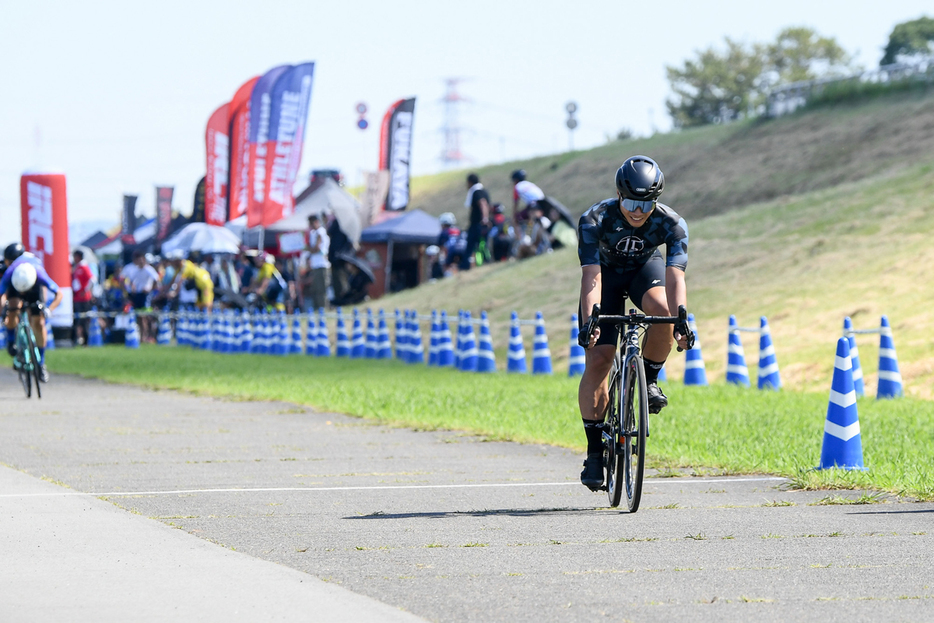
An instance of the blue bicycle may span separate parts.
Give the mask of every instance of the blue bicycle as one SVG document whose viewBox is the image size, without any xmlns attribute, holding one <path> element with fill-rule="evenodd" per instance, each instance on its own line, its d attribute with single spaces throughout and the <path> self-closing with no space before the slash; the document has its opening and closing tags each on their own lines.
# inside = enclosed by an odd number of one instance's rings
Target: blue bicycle
<svg viewBox="0 0 934 623">
<path fill-rule="evenodd" d="M 29 312 L 42 313 L 43 307 L 42 303 L 35 303 L 23 308 L 20 314 L 18 323 L 14 333 L 15 354 L 13 358 L 13 365 L 23 386 L 27 398 L 31 398 L 33 381 L 35 385 L 37 399 L 41 398 L 40 375 L 40 356 L 34 332 L 29 321 Z"/>
</svg>

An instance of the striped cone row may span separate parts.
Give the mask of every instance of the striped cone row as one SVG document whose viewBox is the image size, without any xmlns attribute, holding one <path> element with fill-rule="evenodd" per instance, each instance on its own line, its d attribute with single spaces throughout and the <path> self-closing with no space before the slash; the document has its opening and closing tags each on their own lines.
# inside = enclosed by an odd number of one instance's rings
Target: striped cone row
<svg viewBox="0 0 934 623">
<path fill-rule="evenodd" d="M 819 469 L 842 468 L 848 470 L 864 470 L 855 390 L 853 385 L 852 370 L 848 338 L 839 338 L 837 344 L 834 370 L 827 414 L 825 422 Z"/>
<path fill-rule="evenodd" d="M 704 386 L 708 385 L 705 366 L 701 350 L 701 346 L 693 314 L 688 314 L 688 325 L 695 335 L 695 343 L 692 349 L 685 351 L 686 355 L 685 363 L 684 380 L 684 385 Z"/>
<path fill-rule="evenodd" d="M 306 327 L 306 333 L 305 354 L 309 356 L 317 356 L 318 330 L 317 324 L 313 313 L 309 313 L 308 315 Z"/>
<path fill-rule="evenodd" d="M 366 344 L 358 311 L 355 307 L 353 314 L 352 337 L 351 336 L 350 359 L 366 358 Z"/>
<path fill-rule="evenodd" d="M 403 322 L 403 317 L 399 309 L 395 309 L 395 357 L 406 362 L 408 358 L 408 311 L 405 312 L 405 325 Z"/>
<path fill-rule="evenodd" d="M 453 348 L 452 336 L 448 322 L 446 311 L 441 311 L 440 316 L 438 338 L 438 354 L 437 365 L 440 367 L 449 367 L 454 366 L 455 356 Z"/>
<path fill-rule="evenodd" d="M 758 389 L 770 389 L 777 390 L 781 388 L 781 382 L 779 372 L 778 364 L 776 359 L 770 331 L 766 317 L 762 316 L 760 319 L 760 344 L 758 378 Z"/>
<path fill-rule="evenodd" d="M 302 354 L 302 341 L 303 343 L 301 320 L 297 315 L 292 318 L 292 327 L 291 340 L 289 346 L 289 354 Z"/>
<path fill-rule="evenodd" d="M 377 357 L 378 347 L 378 333 L 371 309 L 367 309 L 367 319 L 366 342 L 364 354 L 364 357 L 368 359 L 374 359 Z"/>
<path fill-rule="evenodd" d="M 407 362 L 411 364 L 416 364 L 425 363 L 425 355 L 420 326 L 417 313 L 414 309 L 408 312 L 409 319 L 407 332 L 408 350 L 408 357 Z"/>
<path fill-rule="evenodd" d="M 318 310 L 318 328 L 316 346 L 316 355 L 319 357 L 331 357 L 331 349 L 325 314 L 325 310 L 323 307 Z"/>
<path fill-rule="evenodd" d="M 460 371 L 467 372 L 476 372 L 477 368 L 478 352 L 476 338 L 471 319 L 471 314 L 468 310 L 461 314 L 461 320 L 459 330 L 459 339 L 460 349 L 458 360 L 456 366 Z"/>
<path fill-rule="evenodd" d="M 729 328 L 727 362 L 726 375 L 726 382 L 746 387 L 750 387 L 748 368 L 746 364 L 744 351 L 735 315 L 729 316 Z"/>
<path fill-rule="evenodd" d="M 585 351 L 578 342 L 579 332 L 578 318 L 577 314 L 571 314 L 571 321 L 570 344 L 569 366 L 568 375 L 570 377 L 582 375 L 586 366 L 586 355 Z"/>
<path fill-rule="evenodd" d="M 381 308 L 378 313 L 378 326 L 376 359 L 392 359 L 392 350 L 388 328 L 384 312 Z"/>
<path fill-rule="evenodd" d="M 877 399 L 902 397 L 903 393 L 902 379 L 900 373 L 890 325 L 887 316 L 881 317 Z"/>
</svg>

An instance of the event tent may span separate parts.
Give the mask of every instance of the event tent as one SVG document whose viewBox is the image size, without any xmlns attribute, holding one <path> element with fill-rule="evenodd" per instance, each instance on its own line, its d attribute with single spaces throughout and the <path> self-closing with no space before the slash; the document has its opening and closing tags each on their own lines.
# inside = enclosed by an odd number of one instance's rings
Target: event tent
<svg viewBox="0 0 934 623">
<path fill-rule="evenodd" d="M 416 286 L 423 281 L 426 273 L 424 262 L 424 246 L 437 243 L 441 230 L 438 219 L 418 209 L 407 211 L 364 229 L 360 236 L 361 250 L 376 275 L 376 279 L 370 290 L 370 295 L 376 298 L 387 292 Z"/>
</svg>

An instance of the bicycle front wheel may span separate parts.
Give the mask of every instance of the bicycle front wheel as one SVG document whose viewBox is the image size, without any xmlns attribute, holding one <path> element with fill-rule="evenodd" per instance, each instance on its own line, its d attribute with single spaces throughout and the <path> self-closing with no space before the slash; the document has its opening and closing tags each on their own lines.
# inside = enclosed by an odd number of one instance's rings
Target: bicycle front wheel
<svg viewBox="0 0 934 623">
<path fill-rule="evenodd" d="M 36 345 L 34 332 L 30 328 L 26 332 L 28 358 L 29 362 L 26 367 L 32 371 L 32 376 L 35 383 L 37 398 L 41 400 L 40 373 L 40 358 L 39 351 Z"/>
<path fill-rule="evenodd" d="M 623 478 L 628 509 L 632 513 L 637 512 L 641 500 L 644 470 L 646 440 L 648 425 L 648 411 L 647 388 L 642 357 L 636 356 L 628 360 L 625 370 L 625 388 L 622 409 L 623 448 L 622 453 L 624 468 Z"/>
<path fill-rule="evenodd" d="M 609 400 L 604 435 L 606 478 L 607 491 L 610 507 L 618 507 L 622 499 L 625 465 L 622 453 L 624 437 L 620 436 L 622 431 L 624 395 L 622 373 L 614 366 L 609 389 Z"/>
</svg>

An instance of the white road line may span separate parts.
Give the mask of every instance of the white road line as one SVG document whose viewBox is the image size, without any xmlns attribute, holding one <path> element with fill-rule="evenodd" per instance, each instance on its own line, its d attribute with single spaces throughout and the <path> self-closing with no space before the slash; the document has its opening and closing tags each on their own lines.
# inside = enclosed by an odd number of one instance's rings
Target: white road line
<svg viewBox="0 0 934 623">
<path fill-rule="evenodd" d="M 124 497 L 220 493 L 304 492 L 362 491 L 367 490 L 455 489 L 464 488 L 552 487 L 571 486 L 580 486 L 578 481 L 561 482 L 501 483 L 469 484 L 416 485 L 320 487 L 289 487 L 196 489 L 180 490 L 116 492 L 88 492 L 68 491 L 49 493 L 0 494 L 0 498 L 50 497 L 59 496 Z M 676 478 L 646 478 L 645 484 L 697 484 L 741 482 L 784 481 L 784 477 L 746 477 L 713 479 L 699 478 L 682 479 Z"/>
</svg>

